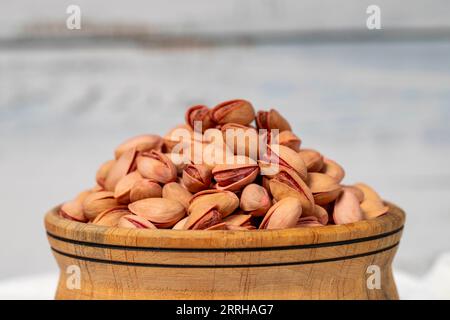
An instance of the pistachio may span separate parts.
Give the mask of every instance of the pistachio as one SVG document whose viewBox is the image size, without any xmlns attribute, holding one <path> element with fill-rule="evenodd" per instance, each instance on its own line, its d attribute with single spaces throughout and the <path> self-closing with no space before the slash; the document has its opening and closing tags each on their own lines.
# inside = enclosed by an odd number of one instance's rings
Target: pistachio
<svg viewBox="0 0 450 320">
<path fill-rule="evenodd" d="M 166 153 L 172 153 L 174 148 L 177 147 L 180 149 L 179 147 L 183 145 L 183 142 L 190 141 L 193 139 L 194 135 L 192 128 L 188 125 L 179 125 L 170 130 L 163 138 L 164 149 Z M 181 153 L 182 150 L 176 150 L 176 153 Z"/>
<path fill-rule="evenodd" d="M 143 179 L 141 178 L 133 184 L 129 192 L 130 202 L 134 202 L 140 200 L 148 198 L 160 198 L 162 195 L 162 189 L 160 185 L 156 182 L 150 179 Z"/>
<path fill-rule="evenodd" d="M 250 224 L 251 215 L 247 214 L 234 214 L 227 217 L 223 220 L 227 225 L 242 226 Z"/>
<path fill-rule="evenodd" d="M 285 146 L 279 145 L 268 145 L 266 154 L 264 155 L 262 159 L 259 163 L 263 173 L 270 176 L 274 173 L 278 172 L 278 170 L 274 169 L 274 166 L 283 166 L 293 170 L 299 175 L 302 180 L 306 181 L 307 177 L 307 168 L 302 158 L 298 153 L 291 149 Z M 271 171 L 266 171 L 268 167 Z M 269 165 L 264 165 L 267 163 Z"/>
<path fill-rule="evenodd" d="M 214 107 L 211 111 L 211 117 L 213 121 L 219 124 L 231 123 L 235 123 L 243 125 L 248 125 L 253 121 L 255 117 L 255 113 L 253 107 L 251 103 L 245 100 L 237 99 L 223 102 Z"/>
<path fill-rule="evenodd" d="M 325 174 L 313 172 L 308 175 L 308 185 L 310 189 L 313 194 L 315 203 L 319 205 L 325 205 L 333 201 L 338 197 L 342 190 L 342 188 L 335 179 Z"/>
<path fill-rule="evenodd" d="M 203 230 L 228 230 L 228 227 L 226 223 L 222 222 L 223 223 L 218 223 L 209 227 Z"/>
<path fill-rule="evenodd" d="M 291 197 L 287 197 L 282 199 L 272 206 L 267 213 L 264 218 L 260 225 L 259 229 L 281 229 L 295 227 L 299 219 L 302 214 L 302 204 L 298 198 Z"/>
<path fill-rule="evenodd" d="M 81 192 L 75 197 L 74 201 L 76 201 L 80 203 L 82 203 L 87 196 L 93 192 L 94 192 L 93 190 L 89 189 L 87 190 L 85 190 Z M 100 191 L 102 190 L 97 190 Z"/>
<path fill-rule="evenodd" d="M 345 188 L 336 200 L 334 207 L 333 215 L 333 219 L 334 223 L 338 225 L 357 222 L 364 219 L 364 217 L 360 207 L 359 201 L 353 192 L 346 190 Z"/>
<path fill-rule="evenodd" d="M 297 223 L 296 227 L 318 227 L 323 226 L 322 222 L 321 224 L 317 217 L 313 216 L 307 216 L 305 217 L 300 217 L 300 218 Z"/>
<path fill-rule="evenodd" d="M 105 180 L 104 187 L 107 191 L 114 191 L 115 187 L 119 180 L 131 172 L 136 158 L 137 152 L 136 148 L 132 148 L 124 152 L 112 166 Z"/>
<path fill-rule="evenodd" d="M 180 184 L 175 182 L 173 182 L 166 184 L 162 189 L 162 197 L 166 199 L 174 200 L 179 202 L 187 209 L 189 208 L 190 202 L 192 198 L 192 194 L 184 187 Z"/>
<path fill-rule="evenodd" d="M 84 216 L 83 206 L 81 201 L 74 200 L 66 202 L 62 205 L 59 211 L 59 213 L 61 216 L 70 220 L 81 222 L 86 222 L 89 220 Z"/>
<path fill-rule="evenodd" d="M 186 216 L 186 217 L 177 222 L 172 228 L 174 230 L 182 230 L 186 222 L 189 217 L 190 216 Z"/>
<path fill-rule="evenodd" d="M 96 174 L 96 181 L 99 186 L 104 187 L 106 179 L 111 169 L 114 165 L 116 161 L 114 160 L 109 160 L 107 161 L 101 165 Z"/>
<path fill-rule="evenodd" d="M 121 218 L 122 217 L 131 214 L 131 213 L 127 208 L 126 206 L 119 206 L 109 209 L 108 209 L 96 216 L 96 217 L 92 222 L 93 224 L 98 225 L 110 227 L 114 227 L 118 226 L 118 223 Z"/>
<path fill-rule="evenodd" d="M 353 185 L 353 186 L 362 191 L 364 195 L 364 200 L 372 200 L 381 201 L 381 197 L 379 195 L 375 190 L 366 184 L 362 183 L 357 183 Z"/>
<path fill-rule="evenodd" d="M 354 193 L 355 195 L 358 199 L 360 203 L 364 201 L 364 195 L 363 191 L 358 188 L 354 186 L 342 185 L 343 189 L 347 190 Z"/>
<path fill-rule="evenodd" d="M 265 215 L 268 210 L 271 206 L 271 200 L 267 190 L 263 187 L 257 184 L 249 184 L 243 189 L 240 200 L 240 208 L 244 211 L 248 213 L 253 216 L 261 216 Z"/>
<path fill-rule="evenodd" d="M 164 155 L 169 158 L 176 168 L 178 176 L 179 175 L 181 175 L 186 166 L 190 164 L 190 158 L 187 154 L 169 153 L 165 153 Z"/>
<path fill-rule="evenodd" d="M 176 167 L 174 165 L 170 160 L 170 159 L 160 152 L 151 150 L 149 153 L 144 153 L 137 157 L 137 168 L 140 173 L 143 177 L 151 179 L 161 183 L 167 183 L 171 182 L 176 181 L 177 173 Z"/>
<path fill-rule="evenodd" d="M 390 208 L 381 201 L 369 199 L 365 199 L 360 205 L 362 211 L 364 215 L 364 218 L 369 220 L 372 219 L 376 218 L 382 215 L 387 213 L 389 209 Z"/>
<path fill-rule="evenodd" d="M 318 152 L 312 149 L 301 149 L 299 153 L 299 154 L 302 158 L 307 168 L 308 172 L 319 172 L 322 168 L 324 163 L 324 159 L 322 155 Z"/>
<path fill-rule="evenodd" d="M 118 159 L 122 154 L 131 149 L 135 148 L 137 152 L 144 152 L 152 150 L 161 151 L 161 149 L 163 142 L 162 138 L 160 136 L 151 134 L 146 134 L 142 135 L 138 135 L 127 140 L 118 146 L 115 151 L 115 158 Z"/>
<path fill-rule="evenodd" d="M 195 122 L 201 122 L 203 132 L 208 129 L 214 127 L 214 124 L 215 125 L 210 116 L 210 111 L 208 107 L 204 105 L 196 105 L 189 108 L 186 113 L 185 116 L 186 123 L 193 129 L 194 129 Z"/>
<path fill-rule="evenodd" d="M 324 208 L 318 205 L 315 205 L 313 211 L 305 214 L 304 216 L 306 220 L 307 217 L 312 217 L 316 219 L 320 224 L 325 225 L 327 224 L 329 220 L 329 216 L 327 210 Z"/>
<path fill-rule="evenodd" d="M 134 171 L 120 179 L 116 185 L 114 192 L 114 196 L 119 204 L 127 204 L 131 202 L 130 197 L 130 193 L 132 188 L 135 184 L 137 182 L 143 179 L 142 178 L 142 177 L 138 171 Z"/>
<path fill-rule="evenodd" d="M 155 225 L 154 225 L 149 221 L 139 216 L 131 214 L 130 214 L 122 216 L 119 220 L 117 226 L 121 228 L 138 229 L 157 229 Z"/>
<path fill-rule="evenodd" d="M 297 152 L 300 150 L 301 140 L 298 136 L 295 135 L 292 131 L 288 130 L 285 130 L 280 132 L 278 138 L 279 144 L 287 147 Z"/>
<path fill-rule="evenodd" d="M 173 200 L 161 198 L 149 198 L 140 200 L 139 200 L 128 205 L 129 210 L 134 214 L 142 217 L 148 220 L 153 223 L 156 227 L 161 228 L 168 228 L 174 225 L 185 216 L 185 209 L 180 202 Z"/>
<path fill-rule="evenodd" d="M 256 116 L 256 121 L 258 129 L 266 129 L 268 130 L 277 129 L 281 132 L 286 130 L 291 131 L 291 127 L 287 120 L 277 111 L 273 109 L 268 110 L 270 111 L 259 111 Z"/>
<path fill-rule="evenodd" d="M 234 191 L 238 191 L 255 180 L 259 172 L 258 164 L 254 160 L 244 156 L 235 156 L 235 157 L 231 164 L 223 164 L 215 166 L 212 172 L 214 178 L 217 182 L 217 189 L 224 190 Z"/>
<path fill-rule="evenodd" d="M 345 171 L 344 170 L 339 164 L 332 160 L 327 158 L 324 158 L 323 163 L 323 168 L 322 166 L 321 172 L 333 178 L 339 183 L 342 181 L 345 175 Z"/>
<path fill-rule="evenodd" d="M 259 151 L 258 147 L 259 143 L 259 136 L 257 131 L 255 128 L 235 123 L 227 123 L 222 126 L 221 129 L 223 135 L 223 139 L 234 153 L 236 155 L 241 155 L 249 157 L 257 161 Z"/>
<path fill-rule="evenodd" d="M 84 213 L 87 219 L 91 220 L 101 213 L 107 210 L 117 207 L 118 203 L 114 197 L 114 193 L 109 191 L 101 191 L 99 192 L 94 192 L 87 196 L 83 202 L 83 207 Z"/>
<path fill-rule="evenodd" d="M 189 215 L 182 229 L 189 230 L 187 229 L 195 230 L 199 230 L 206 229 L 217 224 L 222 222 L 222 216 L 220 212 L 212 206 L 206 210 L 202 211 L 195 211 Z"/>
<path fill-rule="evenodd" d="M 311 191 L 304 181 L 300 178 L 296 172 L 288 168 L 280 167 L 279 173 L 274 176 L 270 181 L 270 190 L 275 200 L 279 201 L 284 198 L 289 197 L 295 197 L 301 200 L 302 206 L 303 211 L 306 215 L 314 210 L 314 199 L 313 195 Z"/>
<path fill-rule="evenodd" d="M 211 183 L 211 178 L 212 174 L 210 169 L 207 166 L 199 164 L 195 165 L 196 164 L 191 164 L 186 167 L 183 171 L 182 176 L 182 180 L 184 185 L 189 192 L 195 193 L 203 190 L 208 189 Z"/>
<path fill-rule="evenodd" d="M 202 191 L 194 195 L 190 202 L 190 205 L 188 211 L 190 215 L 200 212 L 200 215 L 206 211 L 210 210 L 213 207 L 217 209 L 221 214 L 223 218 L 231 214 L 238 208 L 239 204 L 239 199 L 234 193 L 229 191 L 209 189 L 209 190 Z"/>
</svg>

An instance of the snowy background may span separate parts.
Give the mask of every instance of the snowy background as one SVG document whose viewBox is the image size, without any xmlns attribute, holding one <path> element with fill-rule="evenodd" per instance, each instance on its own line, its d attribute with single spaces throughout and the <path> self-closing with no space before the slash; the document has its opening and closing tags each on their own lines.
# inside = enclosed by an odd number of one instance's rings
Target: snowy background
<svg viewBox="0 0 450 320">
<path fill-rule="evenodd" d="M 394 265 L 402 298 L 450 298 L 450 249 L 450 19 L 450 1 L 432 1 L 377 1 L 382 13 L 382 31 L 368 31 L 365 26 L 367 1 L 286 1 L 265 0 L 261 1 L 130 1 L 112 6 L 108 1 L 23 1 L 0 2 L 0 190 L 3 222 L 0 237 L 0 297 L 52 297 L 57 268 L 49 249 L 43 225 L 43 216 L 47 210 L 93 184 L 97 166 L 111 157 L 115 146 L 129 136 L 145 132 L 162 134 L 183 120 L 185 108 L 194 103 L 213 105 L 223 100 L 239 97 L 252 101 L 257 109 L 276 107 L 288 118 L 305 146 L 316 148 L 343 165 L 347 172 L 346 183 L 364 181 L 378 189 L 383 197 L 401 206 L 407 213 L 407 224 Z M 69 4 L 78 4 L 82 11 L 82 31 L 65 30 L 66 9 Z"/>
</svg>

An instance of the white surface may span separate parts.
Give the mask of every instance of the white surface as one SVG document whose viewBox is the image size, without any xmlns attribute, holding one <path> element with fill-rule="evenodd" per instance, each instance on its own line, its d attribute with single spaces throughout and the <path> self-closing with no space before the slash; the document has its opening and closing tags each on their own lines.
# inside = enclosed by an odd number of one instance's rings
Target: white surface
<svg viewBox="0 0 450 320">
<path fill-rule="evenodd" d="M 450 299 L 450 252 L 441 256 L 436 262 L 427 274 L 422 277 L 416 277 L 401 271 L 395 271 L 394 273 L 399 293 L 401 299 Z M 54 273 L 26 277 L 6 279 L 0 282 L 0 300 L 21 299 L 34 299 L 45 300 L 54 298 L 55 290 L 58 279 L 58 275 Z"/>
</svg>

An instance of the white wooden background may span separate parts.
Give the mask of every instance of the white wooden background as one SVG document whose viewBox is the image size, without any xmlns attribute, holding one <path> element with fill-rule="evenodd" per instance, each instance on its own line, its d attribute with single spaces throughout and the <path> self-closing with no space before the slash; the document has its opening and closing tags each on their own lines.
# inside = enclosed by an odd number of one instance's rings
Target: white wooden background
<svg viewBox="0 0 450 320">
<path fill-rule="evenodd" d="M 46 37 L 47 29 L 30 30 L 30 26 L 63 23 L 65 10 L 58 1 L 1 2 L 2 24 L 0 35 L 0 183 L 2 230 L 0 237 L 0 278 L 57 270 L 46 241 L 42 218 L 46 210 L 93 184 L 95 172 L 99 164 L 110 157 L 115 146 L 128 136 L 145 132 L 163 133 L 182 120 L 185 108 L 194 103 L 214 104 L 225 99 L 240 97 L 251 100 L 257 108 L 277 107 L 288 117 L 306 146 L 316 148 L 344 165 L 348 173 L 347 182 L 365 181 L 377 188 L 384 197 L 397 203 L 407 211 L 407 224 L 395 265 L 400 270 L 422 274 L 439 254 L 450 249 L 449 223 L 450 219 L 450 44 L 445 35 L 450 23 L 448 17 L 448 1 L 412 1 L 407 9 L 400 2 L 377 1 L 387 12 L 383 17 L 386 29 L 402 27 L 411 30 L 429 28 L 440 34 L 434 39 L 419 37 L 413 41 L 335 41 L 268 43 L 254 45 L 163 48 L 119 44 L 108 47 L 93 43 L 66 48 L 53 38 L 48 47 L 28 40 L 37 34 Z M 264 29 L 333 32 L 340 29 L 343 33 L 364 30 L 364 1 L 351 1 L 339 7 L 332 1 L 319 5 L 312 2 L 264 1 L 260 4 L 235 1 L 214 3 L 197 0 L 170 6 L 161 1 L 129 2 L 136 6 L 107 7 L 106 2 L 78 1 L 89 20 L 106 26 L 125 23 L 171 34 L 210 31 L 220 35 L 243 31 L 257 34 Z"/>
</svg>

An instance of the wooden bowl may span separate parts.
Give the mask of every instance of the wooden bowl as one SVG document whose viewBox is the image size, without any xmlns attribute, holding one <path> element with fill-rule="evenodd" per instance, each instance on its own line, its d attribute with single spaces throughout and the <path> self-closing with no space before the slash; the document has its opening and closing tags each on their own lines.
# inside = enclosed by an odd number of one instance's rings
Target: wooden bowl
<svg viewBox="0 0 450 320">
<path fill-rule="evenodd" d="M 75 222 L 59 217 L 56 207 L 45 216 L 45 223 L 50 245 L 61 271 L 56 299 L 399 299 L 392 273 L 391 264 L 399 244 L 405 218 L 404 211 L 389 203 L 389 213 L 376 219 L 347 225 L 277 230 L 239 231 L 188 231 L 109 228 Z"/>
</svg>

